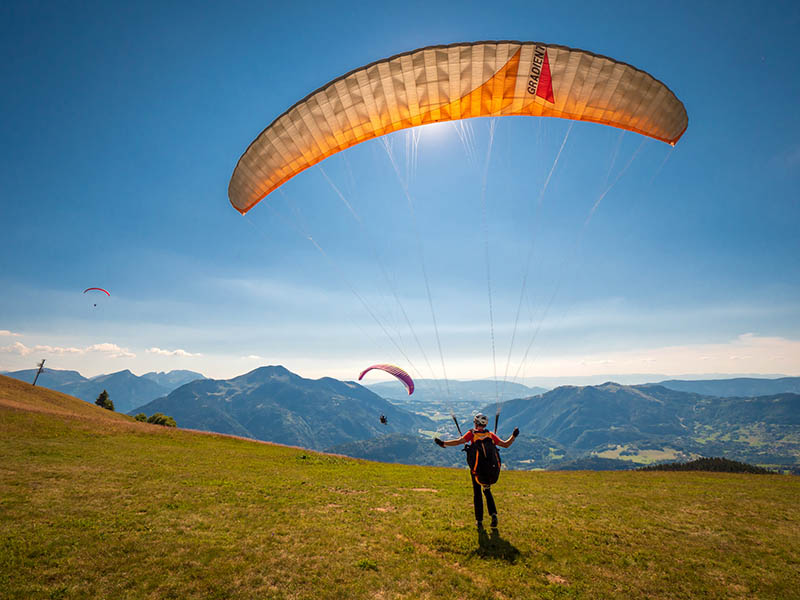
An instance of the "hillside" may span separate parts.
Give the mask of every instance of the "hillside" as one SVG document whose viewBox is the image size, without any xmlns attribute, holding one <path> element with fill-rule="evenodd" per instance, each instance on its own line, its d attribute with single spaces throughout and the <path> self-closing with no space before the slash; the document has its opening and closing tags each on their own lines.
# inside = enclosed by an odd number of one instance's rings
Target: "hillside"
<svg viewBox="0 0 800 600">
<path fill-rule="evenodd" d="M 797 469 L 800 465 L 800 395 L 791 393 L 760 397 L 722 398 L 678 391 L 655 385 L 625 386 L 610 382 L 602 385 L 581 387 L 563 386 L 539 396 L 505 402 L 502 407 L 501 429 L 516 426 L 526 433 L 550 439 L 573 455 L 593 454 L 602 458 L 627 460 L 641 464 L 658 461 L 685 460 L 699 456 L 719 456 L 778 469 Z"/>
<path fill-rule="evenodd" d="M 471 493 L 466 470 L 372 463 L 246 440 L 143 424 L 58 393 L 0 376 L 0 584 L 4 600 L 39 598 L 290 598 L 294 599 L 383 598 L 427 599 L 462 598 L 790 598 L 800 586 L 800 539 L 795 533 L 800 514 L 800 478 L 712 473 L 618 472 L 506 472 L 494 488 L 501 518 L 500 529 L 479 535 L 472 522 Z"/>
<path fill-rule="evenodd" d="M 68 371 L 45 368 L 36 385 L 77 397 L 92 404 L 103 390 L 107 390 L 117 412 L 127 412 L 136 407 L 167 394 L 184 383 L 199 378 L 204 378 L 201 374 L 188 371 L 174 371 L 167 373 L 148 373 L 142 376 L 137 376 L 128 370 L 88 378 L 75 371 Z M 5 375 L 27 382 L 32 382 L 38 369 L 28 369 L 9 373 Z"/>
<path fill-rule="evenodd" d="M 227 380 L 206 379 L 190 382 L 164 397 L 132 410 L 131 414 L 142 411 L 148 415 L 159 412 L 173 416 L 181 427 L 217 432 L 322 450 L 338 444 L 363 440 L 393 432 L 415 433 L 420 429 L 430 430 L 435 426 L 428 418 L 402 410 L 358 384 L 327 378 L 312 380 L 301 377 L 280 366 L 270 366 L 256 369 L 246 374 Z M 388 418 L 387 425 L 382 425 L 379 420 L 381 413 Z"/>
<path fill-rule="evenodd" d="M 682 435 L 686 430 L 681 421 L 682 415 L 690 411 L 698 397 L 661 388 L 648 388 L 645 392 L 634 386 L 624 386 L 612 383 L 583 387 L 563 386 L 539 396 L 507 402 L 502 407 L 503 422 L 551 439 L 579 451 L 588 451 L 603 443 L 622 443 L 662 435 Z"/>
</svg>

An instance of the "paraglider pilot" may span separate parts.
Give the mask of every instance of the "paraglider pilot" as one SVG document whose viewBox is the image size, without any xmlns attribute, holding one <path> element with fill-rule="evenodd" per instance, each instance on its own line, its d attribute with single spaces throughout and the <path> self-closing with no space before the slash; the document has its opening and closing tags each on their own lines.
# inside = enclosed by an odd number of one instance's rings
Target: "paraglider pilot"
<svg viewBox="0 0 800 600">
<path fill-rule="evenodd" d="M 495 433 L 485 430 L 489 420 L 486 415 L 478 414 L 474 417 L 474 428 L 465 433 L 461 438 L 449 440 L 434 439 L 435 443 L 441 447 L 469 444 L 466 448 L 468 465 L 470 466 L 473 489 L 473 499 L 476 522 L 478 529 L 484 528 L 482 523 L 484 511 L 481 489 L 485 497 L 487 508 L 491 518 L 491 527 L 497 527 L 498 523 L 497 510 L 491 490 L 491 485 L 498 480 L 500 468 L 500 459 L 495 446 L 508 448 L 519 434 L 519 429 L 515 428 L 511 436 L 506 440 L 500 439 Z"/>
</svg>

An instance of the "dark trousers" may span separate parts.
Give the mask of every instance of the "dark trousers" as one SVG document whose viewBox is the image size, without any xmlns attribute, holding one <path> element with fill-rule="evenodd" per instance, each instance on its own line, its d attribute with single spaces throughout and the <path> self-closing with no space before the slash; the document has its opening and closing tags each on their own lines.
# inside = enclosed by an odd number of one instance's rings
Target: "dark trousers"
<svg viewBox="0 0 800 600">
<path fill-rule="evenodd" d="M 478 484 L 474 476 L 472 476 L 473 494 L 474 509 L 476 521 L 482 521 L 484 512 L 483 501 L 481 494 L 482 486 Z M 490 515 L 496 514 L 497 512 L 491 489 L 488 487 L 483 489 L 483 495 L 485 496 L 487 508 Z"/>
</svg>

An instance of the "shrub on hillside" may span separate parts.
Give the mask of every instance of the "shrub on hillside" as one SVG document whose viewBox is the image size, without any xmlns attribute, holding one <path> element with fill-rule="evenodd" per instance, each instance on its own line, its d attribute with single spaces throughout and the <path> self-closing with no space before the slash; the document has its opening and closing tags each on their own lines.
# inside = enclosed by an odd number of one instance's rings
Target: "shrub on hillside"
<svg viewBox="0 0 800 600">
<path fill-rule="evenodd" d="M 146 419 L 148 423 L 156 424 L 164 426 L 172 427 L 176 427 L 176 421 L 170 416 L 165 415 L 161 413 L 155 413 Z"/>
<path fill-rule="evenodd" d="M 99 406 L 108 410 L 114 411 L 114 407 L 113 402 L 110 398 L 108 392 L 104 389 L 98 397 L 94 403 Z"/>
<path fill-rule="evenodd" d="M 141 422 L 147 422 L 147 415 L 144 413 L 139 413 L 133 417 L 135 420 Z"/>
</svg>

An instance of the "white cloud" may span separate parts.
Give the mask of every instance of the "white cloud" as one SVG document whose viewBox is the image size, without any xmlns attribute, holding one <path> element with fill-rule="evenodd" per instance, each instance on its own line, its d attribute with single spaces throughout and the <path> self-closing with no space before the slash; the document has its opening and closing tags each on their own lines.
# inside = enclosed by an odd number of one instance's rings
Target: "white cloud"
<svg viewBox="0 0 800 600">
<path fill-rule="evenodd" d="M 263 357 L 256 355 L 251 355 L 253 354 L 241 357 L 244 359 L 251 360 L 263 360 Z"/>
<path fill-rule="evenodd" d="M 8 346 L 0 347 L 0 351 L 5 353 L 9 353 L 18 354 L 24 357 L 34 351 L 30 348 L 19 342 L 15 342 L 14 344 Z"/>
<path fill-rule="evenodd" d="M 609 353 L 572 356 L 566 355 L 557 356 L 552 355 L 528 361 L 526 376 L 550 376 L 597 375 L 605 373 L 637 373 L 637 366 L 645 362 L 659 373 L 670 374 L 686 374 L 699 372 L 696 365 L 702 363 L 702 373 L 773 373 L 800 374 L 800 341 L 777 337 L 761 337 L 748 332 L 724 343 L 667 346 Z"/>
<path fill-rule="evenodd" d="M 0 330 L 0 336 L 19 337 L 21 336 L 21 334 L 9 331 L 10 330 Z"/>
<path fill-rule="evenodd" d="M 195 357 L 203 356 L 199 353 L 191 353 L 186 351 L 182 349 L 170 350 L 163 349 L 156 347 L 152 347 L 148 349 L 147 348 L 146 352 L 163 356 Z"/>
<path fill-rule="evenodd" d="M 83 354 L 89 350 L 75 347 L 64 347 L 45 345 L 35 345 L 32 350 L 34 352 L 54 354 L 64 355 L 65 354 Z"/>
<path fill-rule="evenodd" d="M 16 341 L 14 344 L 8 346 L 0 347 L 0 352 L 15 354 L 22 356 L 33 354 L 68 355 L 83 355 L 91 352 L 106 354 L 111 358 L 134 358 L 135 354 L 129 352 L 127 348 L 122 348 L 116 344 L 108 343 L 104 343 L 96 344 L 82 348 L 74 347 L 67 347 L 44 345 L 37 345 L 30 347 Z"/>
<path fill-rule="evenodd" d="M 86 352 L 91 352 L 108 353 L 111 358 L 134 358 L 135 354 L 128 351 L 128 348 L 122 348 L 115 344 L 109 343 L 102 343 L 98 344 L 95 344 L 86 348 Z"/>
</svg>

